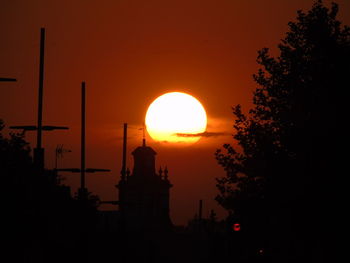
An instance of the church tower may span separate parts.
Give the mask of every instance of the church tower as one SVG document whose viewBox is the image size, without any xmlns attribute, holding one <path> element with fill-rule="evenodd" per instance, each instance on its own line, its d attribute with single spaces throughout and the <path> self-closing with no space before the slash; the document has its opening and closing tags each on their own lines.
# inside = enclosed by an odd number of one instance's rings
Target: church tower
<svg viewBox="0 0 350 263">
<path fill-rule="evenodd" d="M 131 231 L 148 230 L 153 231 L 169 229 L 172 225 L 169 214 L 169 191 L 172 186 L 168 178 L 168 171 L 166 167 L 163 172 L 161 168 L 156 173 L 155 162 L 156 152 L 150 147 L 146 146 L 145 138 L 143 144 L 135 149 L 132 153 L 134 160 L 134 165 L 132 173 L 128 170 L 122 175 L 118 185 L 119 191 L 119 206 L 122 223 L 127 231 Z"/>
</svg>

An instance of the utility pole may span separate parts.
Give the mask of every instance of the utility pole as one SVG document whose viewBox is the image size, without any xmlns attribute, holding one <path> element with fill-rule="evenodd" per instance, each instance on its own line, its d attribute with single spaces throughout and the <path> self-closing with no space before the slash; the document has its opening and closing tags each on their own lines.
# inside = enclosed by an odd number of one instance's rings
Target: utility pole
<svg viewBox="0 0 350 263">
<path fill-rule="evenodd" d="M 44 62 L 45 40 L 45 28 L 41 28 L 40 35 L 40 53 L 39 74 L 39 80 L 38 99 L 37 132 L 37 142 L 36 147 L 34 150 L 34 162 L 37 167 L 41 170 L 45 169 L 44 168 L 44 150 L 42 147 L 42 126 L 43 104 L 43 95 L 44 73 Z"/>
<path fill-rule="evenodd" d="M 123 156 L 122 163 L 121 176 L 122 180 L 125 180 L 126 178 L 126 159 L 127 143 L 127 123 L 124 123 L 123 130 Z"/>
<path fill-rule="evenodd" d="M 81 169 L 81 184 L 80 189 L 81 191 L 85 191 L 85 118 L 86 114 L 85 107 L 85 82 L 82 82 L 81 91 Z"/>
<path fill-rule="evenodd" d="M 123 128 L 123 145 L 122 160 L 121 177 L 121 182 L 118 184 L 123 183 L 125 183 L 130 173 L 129 169 L 126 168 L 126 162 L 127 144 L 127 130 L 128 124 L 126 123 L 124 123 Z M 106 204 L 119 205 L 124 205 L 122 199 L 123 199 L 121 196 L 121 200 L 111 201 L 100 201 L 100 204 Z M 120 207 L 120 210 L 124 209 L 123 208 Z M 118 188 L 118 185 L 115 186 Z"/>
<path fill-rule="evenodd" d="M 69 129 L 67 127 L 53 126 L 42 126 L 43 107 L 43 103 L 44 73 L 44 61 L 45 39 L 45 28 L 41 28 L 40 35 L 40 52 L 39 75 L 38 101 L 37 123 L 37 127 L 32 125 L 30 126 L 27 125 L 23 126 L 10 126 L 11 129 L 22 129 L 24 134 L 25 131 L 30 131 L 37 130 L 37 139 L 36 148 L 34 148 L 34 163 L 40 174 L 44 169 L 44 148 L 42 148 L 42 131 L 50 131 L 58 129 L 63 130 Z M 10 81 L 14 81 L 13 79 Z"/>
<path fill-rule="evenodd" d="M 80 173 L 80 187 L 78 190 L 78 198 L 81 200 L 86 200 L 88 196 L 88 189 L 86 188 L 85 181 L 85 173 L 105 172 L 109 172 L 111 170 L 107 169 L 87 168 L 86 169 L 85 160 L 85 155 L 86 151 L 85 144 L 85 131 L 86 127 L 85 123 L 86 113 L 86 103 L 85 94 L 86 96 L 85 82 L 82 82 L 81 89 L 81 157 L 80 168 L 67 168 L 57 169 L 57 171 L 62 171 L 76 173 Z"/>
</svg>

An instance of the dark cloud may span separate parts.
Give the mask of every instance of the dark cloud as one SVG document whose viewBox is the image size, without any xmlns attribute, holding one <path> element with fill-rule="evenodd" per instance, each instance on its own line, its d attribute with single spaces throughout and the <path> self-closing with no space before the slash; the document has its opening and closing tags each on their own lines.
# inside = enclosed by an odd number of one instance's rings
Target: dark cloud
<svg viewBox="0 0 350 263">
<path fill-rule="evenodd" d="M 202 133 L 176 133 L 175 135 L 179 137 L 211 137 L 226 136 L 231 134 L 224 132 L 204 132 Z"/>
</svg>

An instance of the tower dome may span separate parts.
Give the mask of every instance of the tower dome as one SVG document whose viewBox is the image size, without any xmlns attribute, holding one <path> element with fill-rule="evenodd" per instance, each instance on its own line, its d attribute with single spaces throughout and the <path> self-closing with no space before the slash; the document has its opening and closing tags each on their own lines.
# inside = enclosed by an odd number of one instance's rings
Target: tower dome
<svg viewBox="0 0 350 263">
<path fill-rule="evenodd" d="M 155 156 L 157 153 L 150 147 L 143 145 L 144 146 L 137 147 L 132 153 L 132 154 L 134 158 L 134 163 L 133 174 L 134 176 L 138 176 L 149 177 L 156 176 L 155 165 Z"/>
</svg>

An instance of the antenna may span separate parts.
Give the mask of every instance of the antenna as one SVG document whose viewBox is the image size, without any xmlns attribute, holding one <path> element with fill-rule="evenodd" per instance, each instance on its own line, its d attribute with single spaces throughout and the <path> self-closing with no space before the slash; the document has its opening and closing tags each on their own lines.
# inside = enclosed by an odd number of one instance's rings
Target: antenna
<svg viewBox="0 0 350 263">
<path fill-rule="evenodd" d="M 59 169 L 58 168 L 58 160 L 59 158 L 63 158 L 63 154 L 68 152 L 72 152 L 70 151 L 72 150 L 66 149 L 63 148 L 63 144 L 58 144 L 55 150 L 55 170 Z"/>
</svg>

